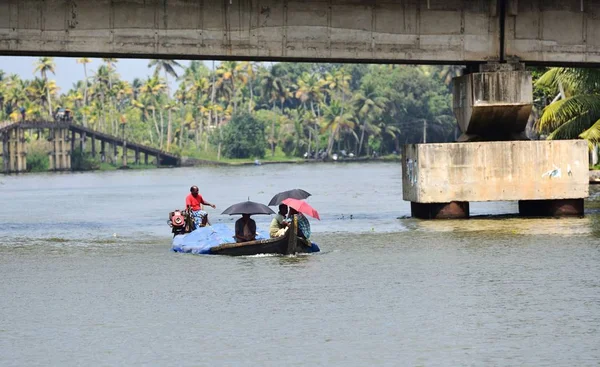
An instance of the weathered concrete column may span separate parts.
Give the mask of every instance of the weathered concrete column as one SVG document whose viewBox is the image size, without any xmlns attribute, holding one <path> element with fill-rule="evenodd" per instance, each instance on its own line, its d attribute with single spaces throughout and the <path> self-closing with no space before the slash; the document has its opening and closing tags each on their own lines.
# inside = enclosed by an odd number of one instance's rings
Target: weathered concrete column
<svg viewBox="0 0 600 367">
<path fill-rule="evenodd" d="M 106 160 L 105 140 L 101 140 L 101 153 L 100 151 L 101 157 L 101 162 L 105 162 Z"/>
<path fill-rule="evenodd" d="M 63 147 L 62 151 L 63 167 L 64 170 L 71 170 L 72 168 L 72 152 L 74 152 L 70 149 L 69 140 L 68 142 L 69 129 L 61 129 L 62 147 Z"/>
<path fill-rule="evenodd" d="M 82 154 L 84 154 L 86 149 L 86 142 L 87 136 L 86 132 L 82 132 L 80 135 L 80 150 Z"/>
<path fill-rule="evenodd" d="M 54 133 L 54 129 L 50 129 L 48 135 L 48 141 L 51 142 L 52 146 L 52 151 L 51 149 L 48 153 L 49 163 L 49 170 L 53 172 L 56 168 L 55 156 L 54 145 L 54 138 L 55 140 Z"/>
<path fill-rule="evenodd" d="M 2 146 L 3 168 L 3 172 L 5 173 L 9 173 L 10 171 L 10 166 L 9 164 L 10 160 L 9 139 L 8 132 L 3 134 L 2 135 Z"/>
<path fill-rule="evenodd" d="M 123 167 L 127 167 L 127 142 L 125 141 L 123 142 L 122 151 L 122 163 Z"/>
<path fill-rule="evenodd" d="M 27 168 L 26 163 L 26 153 L 24 133 L 24 129 L 20 128 L 16 128 L 9 131 L 9 137 L 8 141 L 9 149 L 8 153 L 9 167 L 8 172 L 25 172 Z"/>
<path fill-rule="evenodd" d="M 92 158 L 95 158 L 96 154 L 96 142 L 95 135 L 92 135 L 91 138 L 91 154 Z"/>
<path fill-rule="evenodd" d="M 76 135 L 75 131 L 70 131 L 71 134 L 70 139 L 70 151 L 73 152 L 75 151 L 75 145 Z"/>
<path fill-rule="evenodd" d="M 156 166 L 159 167 L 160 167 L 160 154 L 157 154 L 156 157 Z"/>
<path fill-rule="evenodd" d="M 145 165 L 148 165 L 148 152 L 144 152 L 144 161 Z"/>
<path fill-rule="evenodd" d="M 139 147 L 136 147 L 135 150 L 135 164 L 137 165 L 139 164 L 140 156 Z"/>
<path fill-rule="evenodd" d="M 116 143 L 113 143 L 113 158 L 112 162 L 116 165 L 118 164 L 118 147 Z"/>
<path fill-rule="evenodd" d="M 73 134 L 71 131 L 71 138 L 69 138 L 69 129 L 57 128 L 55 129 L 51 129 L 50 133 L 52 138 L 53 149 L 50 153 L 50 169 L 55 171 L 70 170 L 71 168 L 71 148 L 73 145 Z"/>
</svg>

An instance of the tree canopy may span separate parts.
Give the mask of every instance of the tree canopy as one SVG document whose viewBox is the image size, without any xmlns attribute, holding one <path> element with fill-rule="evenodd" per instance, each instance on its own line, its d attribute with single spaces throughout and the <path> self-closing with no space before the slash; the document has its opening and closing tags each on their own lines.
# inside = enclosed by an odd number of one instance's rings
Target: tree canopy
<svg viewBox="0 0 600 367">
<path fill-rule="evenodd" d="M 105 59 L 96 70 L 88 70 L 90 59 L 77 60 L 85 76 L 68 90 L 60 91 L 50 76 L 60 73 L 51 57 L 43 57 L 34 65 L 32 78 L 26 79 L 0 72 L 0 119 L 17 121 L 22 117 L 18 109 L 25 108 L 27 119 L 49 119 L 53 107 L 71 108 L 75 122 L 103 132 L 178 154 L 200 157 L 224 155 L 228 157 L 257 156 L 284 154 L 291 157 L 301 157 L 308 152 L 321 152 L 325 155 L 344 150 L 360 156 L 398 152 L 400 144 L 423 142 L 441 142 L 453 140 L 455 123 L 451 109 L 450 76 L 455 75 L 457 68 L 450 66 L 371 65 L 302 63 L 260 63 L 229 61 L 218 63 L 213 70 L 194 60 L 187 67 L 172 60 L 150 60 L 148 66 L 156 71 L 144 79 L 123 80 L 118 72 L 118 59 Z M 171 90 L 169 82 L 175 79 L 178 87 Z"/>
</svg>

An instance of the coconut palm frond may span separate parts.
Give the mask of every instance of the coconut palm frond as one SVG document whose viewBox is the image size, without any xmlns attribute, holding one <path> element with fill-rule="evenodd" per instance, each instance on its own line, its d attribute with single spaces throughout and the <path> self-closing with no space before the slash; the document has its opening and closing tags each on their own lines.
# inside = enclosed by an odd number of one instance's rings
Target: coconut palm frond
<svg viewBox="0 0 600 367">
<path fill-rule="evenodd" d="M 535 86 L 538 87 L 544 87 L 556 89 L 558 87 L 557 84 L 557 76 L 561 71 L 561 70 L 565 68 L 551 68 L 547 71 L 536 81 Z"/>
<path fill-rule="evenodd" d="M 582 114 L 571 119 L 565 122 L 549 134 L 547 140 L 572 139 L 577 139 L 581 132 L 587 130 L 591 126 L 593 121 L 597 121 L 591 119 L 589 114 Z"/>
<path fill-rule="evenodd" d="M 590 93 L 597 92 L 600 87 L 600 70 L 596 69 L 566 68 L 561 68 L 561 70 L 557 76 L 558 80 L 568 89 L 577 91 L 579 93 Z"/>
<path fill-rule="evenodd" d="M 537 122 L 536 125 L 539 132 L 550 131 L 554 128 L 560 126 L 555 122 L 559 120 L 557 116 L 558 112 L 562 107 L 562 106 L 567 100 L 565 99 L 556 101 L 545 107 L 540 118 Z"/>
<path fill-rule="evenodd" d="M 579 135 L 579 137 L 588 141 L 588 143 L 590 150 L 592 150 L 595 144 L 600 144 L 600 119 L 598 119 L 591 127 Z"/>
<path fill-rule="evenodd" d="M 559 83 L 562 85 L 567 95 L 592 93 L 597 92 L 600 88 L 600 70 L 596 69 L 564 68 L 551 68 L 535 82 L 535 87 L 545 87 L 557 90 Z"/>
<path fill-rule="evenodd" d="M 539 131 L 551 131 L 558 128 L 564 124 L 580 116 L 587 115 L 589 123 L 600 118 L 600 95 L 579 95 L 562 100 L 556 101 L 545 108 L 541 117 L 537 124 Z M 589 125 L 583 129 L 589 128 Z"/>
</svg>

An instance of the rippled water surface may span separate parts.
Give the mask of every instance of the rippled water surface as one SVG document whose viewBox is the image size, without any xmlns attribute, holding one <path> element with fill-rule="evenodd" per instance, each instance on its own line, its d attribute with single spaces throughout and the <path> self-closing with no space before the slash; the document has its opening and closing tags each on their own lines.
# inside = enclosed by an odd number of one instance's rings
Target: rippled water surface
<svg viewBox="0 0 600 367">
<path fill-rule="evenodd" d="M 342 164 L 334 165 L 266 165 L 258 167 L 223 167 L 66 174 L 38 174 L 0 177 L 0 366 L 158 365 L 213 366 L 251 365 L 328 366 L 546 365 L 551 366 L 598 365 L 600 357 L 600 191 L 592 186 L 584 218 L 558 219 L 523 219 L 516 217 L 517 203 L 471 203 L 472 220 L 455 221 L 423 221 L 410 218 L 410 205 L 402 200 L 400 167 L 396 164 Z M 308 202 L 320 211 L 322 221 L 311 220 L 315 239 L 323 251 L 318 254 L 290 257 L 264 256 L 235 258 L 171 253 L 167 212 L 181 207 L 191 184 L 198 184 L 204 197 L 219 209 L 208 209 L 213 222 L 233 223 L 235 218 L 218 215 L 225 207 L 242 200 L 266 202 L 278 191 L 299 187 L 313 193 Z M 258 226 L 266 229 L 270 217 L 256 217 Z"/>
</svg>

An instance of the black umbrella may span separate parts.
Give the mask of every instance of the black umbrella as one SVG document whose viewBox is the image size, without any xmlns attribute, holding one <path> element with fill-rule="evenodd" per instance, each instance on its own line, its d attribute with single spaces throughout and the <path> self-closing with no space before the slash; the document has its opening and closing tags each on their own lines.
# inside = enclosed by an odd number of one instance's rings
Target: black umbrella
<svg viewBox="0 0 600 367">
<path fill-rule="evenodd" d="M 268 205 L 270 206 L 277 205 L 281 204 L 283 200 L 290 198 L 297 199 L 301 200 L 307 198 L 312 195 L 305 190 L 299 189 L 294 189 L 292 190 L 285 191 L 277 194 L 271 199 Z"/>
<path fill-rule="evenodd" d="M 238 203 L 231 206 L 224 210 L 221 214 L 227 214 L 231 215 L 242 214 L 265 214 L 267 215 L 276 213 L 273 210 L 267 206 L 261 203 L 253 202 L 248 200 L 248 201 Z"/>
</svg>

